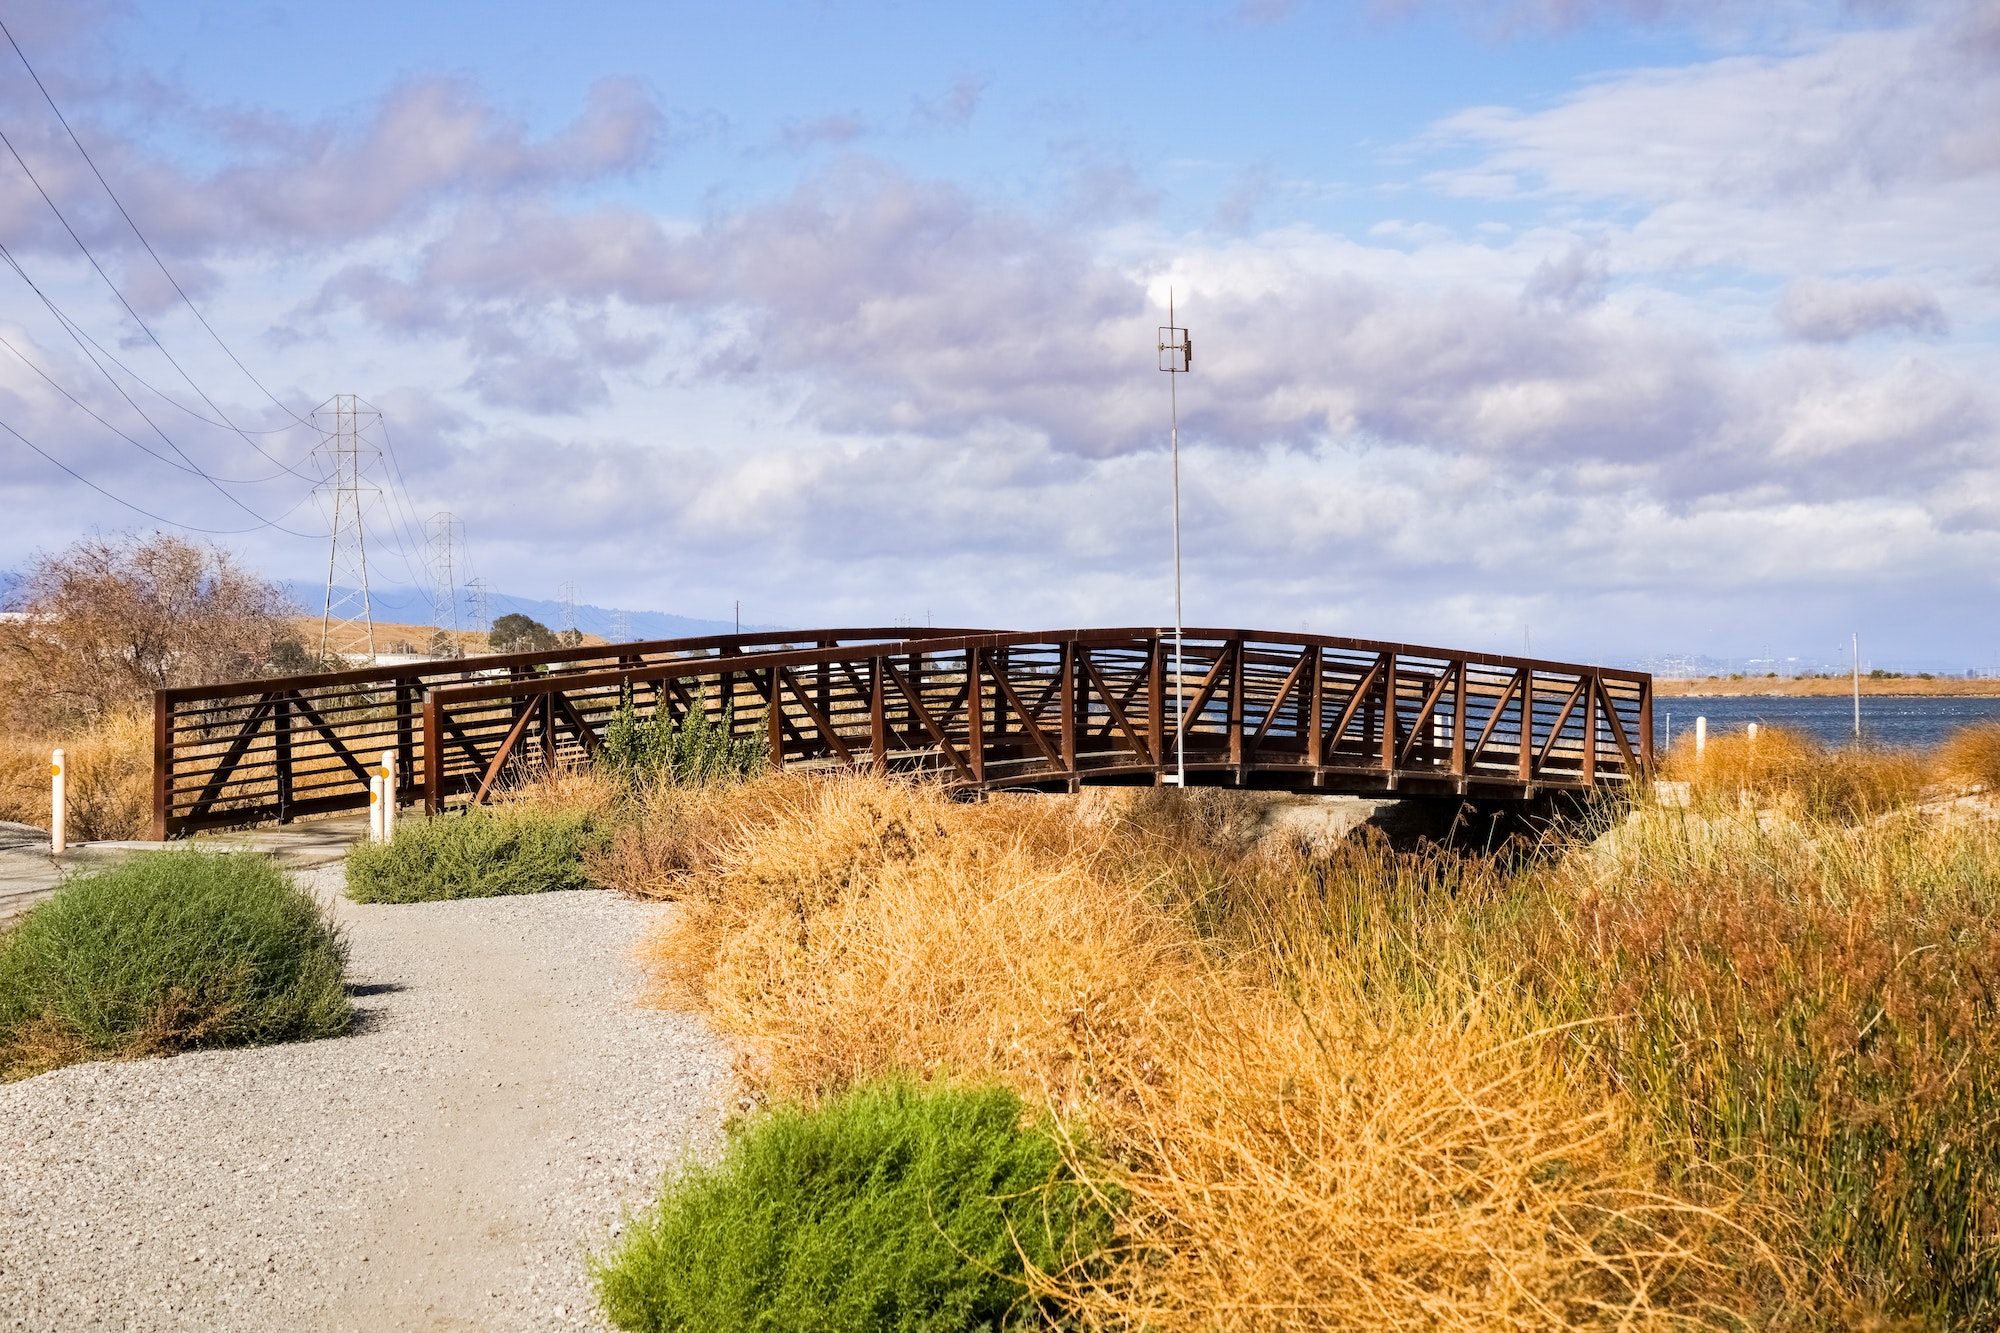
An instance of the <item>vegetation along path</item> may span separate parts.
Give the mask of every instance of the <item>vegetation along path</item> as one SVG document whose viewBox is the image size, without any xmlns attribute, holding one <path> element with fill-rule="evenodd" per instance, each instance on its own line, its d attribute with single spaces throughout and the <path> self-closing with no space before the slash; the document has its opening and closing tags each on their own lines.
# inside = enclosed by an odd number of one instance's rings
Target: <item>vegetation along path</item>
<svg viewBox="0 0 2000 1333">
<path fill-rule="evenodd" d="M 587 1253 L 607 1240 L 623 1205 L 644 1202 L 679 1155 L 718 1145 L 729 1054 L 690 1016 L 639 1008 L 632 949 L 667 907 L 586 891 L 392 906 L 359 906 L 337 896 L 343 872 L 335 865 L 301 877 L 329 899 L 349 938 L 360 1025 L 344 1039 L 65 1068 L 0 1089 L 0 1329 L 488 1329 L 602 1327 L 584 1267 Z"/>
</svg>

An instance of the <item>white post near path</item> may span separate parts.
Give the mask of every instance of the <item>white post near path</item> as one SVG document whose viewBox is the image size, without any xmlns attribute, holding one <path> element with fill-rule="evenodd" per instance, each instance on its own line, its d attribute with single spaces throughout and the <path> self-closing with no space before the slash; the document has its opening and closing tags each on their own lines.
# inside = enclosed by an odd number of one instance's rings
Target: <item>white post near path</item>
<svg viewBox="0 0 2000 1333">
<path fill-rule="evenodd" d="M 66 775 L 65 750 L 58 748 L 52 752 L 51 769 L 51 855 L 62 855 L 66 849 Z"/>
<path fill-rule="evenodd" d="M 385 749 L 381 754 L 381 816 L 380 841 L 387 843 L 393 839 L 397 796 L 396 751 Z"/>
<path fill-rule="evenodd" d="M 382 843 L 383 819 L 382 781 L 379 772 L 370 776 L 369 819 L 369 842 L 374 843 Z"/>
<path fill-rule="evenodd" d="M 1697 716 L 1695 723 L 1695 755 L 1697 763 L 1701 761 L 1705 752 L 1707 733 L 1707 724 L 1705 716 Z"/>
</svg>

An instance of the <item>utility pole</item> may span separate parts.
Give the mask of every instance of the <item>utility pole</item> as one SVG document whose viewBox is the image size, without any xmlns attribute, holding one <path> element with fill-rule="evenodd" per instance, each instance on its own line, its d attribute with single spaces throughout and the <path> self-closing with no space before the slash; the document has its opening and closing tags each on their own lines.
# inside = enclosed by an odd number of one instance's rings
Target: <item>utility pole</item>
<svg viewBox="0 0 2000 1333">
<path fill-rule="evenodd" d="M 365 642 L 367 662 L 373 664 L 376 655 L 366 556 L 363 511 L 364 493 L 378 489 L 365 480 L 369 466 L 380 458 L 380 450 L 362 439 L 366 424 L 380 422 L 380 415 L 354 394 L 337 394 L 313 412 L 313 422 L 322 437 L 312 456 L 319 478 L 314 491 L 330 509 L 330 548 L 320 647 L 323 660 Z"/>
<path fill-rule="evenodd" d="M 450 511 L 442 511 L 430 517 L 425 526 L 433 634 L 430 650 L 434 656 L 462 657 L 455 571 L 462 563 L 459 553 L 463 546 L 463 526 Z"/>
<path fill-rule="evenodd" d="M 1178 454 L 1177 375 L 1191 371 L 1191 339 L 1188 329 L 1174 324 L 1174 293 L 1169 289 L 1169 325 L 1158 329 L 1158 368 L 1170 375 L 1170 445 L 1172 464 L 1172 506 L 1174 617 L 1174 659 L 1176 771 L 1172 782 L 1185 790 L 1185 695 L 1183 675 L 1183 624 L 1180 477 Z"/>
</svg>

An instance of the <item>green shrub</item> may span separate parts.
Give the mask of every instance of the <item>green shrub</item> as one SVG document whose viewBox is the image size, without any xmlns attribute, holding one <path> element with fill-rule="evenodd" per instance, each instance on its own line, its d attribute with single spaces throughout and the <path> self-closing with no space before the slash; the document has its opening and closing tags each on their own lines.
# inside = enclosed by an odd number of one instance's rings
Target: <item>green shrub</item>
<svg viewBox="0 0 2000 1333">
<path fill-rule="evenodd" d="M 597 888 L 584 868 L 584 855 L 604 843 L 604 833 L 592 813 L 519 807 L 477 807 L 424 819 L 399 820 L 391 843 L 355 845 L 347 857 L 347 894 L 354 902 L 401 903 Z"/>
<path fill-rule="evenodd" d="M 706 693 L 679 723 L 664 706 L 643 717 L 637 711 L 629 686 L 605 727 L 603 767 L 637 785 L 660 780 L 687 787 L 750 777 L 762 771 L 767 761 L 767 746 L 756 738 L 733 739 L 733 709 L 725 704 L 720 722 L 711 722 L 706 713 Z"/>
<path fill-rule="evenodd" d="M 640 1219 L 596 1275 L 605 1309 L 617 1326 L 646 1333 L 700 1333 L 760 1329 L 805 1333 L 930 1333 L 1040 1326 L 1044 1314 L 1026 1290 L 1023 1260 L 1048 1273 L 1087 1258 L 1110 1240 L 1111 1218 L 1099 1195 L 1069 1172 L 1061 1145 L 1045 1125 L 1023 1128 L 1020 1100 L 1004 1089 L 928 1087 L 893 1079 L 856 1089 L 813 1110 L 780 1107 L 736 1132 L 722 1162 L 673 1182 L 655 1212 Z"/>
<path fill-rule="evenodd" d="M 346 947 L 318 904 L 264 857 L 247 854 L 172 851 L 148 854 L 108 871 L 71 881 L 0 939 L 0 1073 L 15 1078 L 78 1060 L 334 1036 L 346 1029 L 352 1012 L 342 977 Z"/>
</svg>

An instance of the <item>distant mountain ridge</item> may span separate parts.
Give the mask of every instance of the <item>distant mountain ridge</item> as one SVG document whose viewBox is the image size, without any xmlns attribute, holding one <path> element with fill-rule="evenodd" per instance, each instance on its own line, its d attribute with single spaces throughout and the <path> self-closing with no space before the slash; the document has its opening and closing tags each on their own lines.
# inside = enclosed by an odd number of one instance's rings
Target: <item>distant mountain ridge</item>
<svg viewBox="0 0 2000 1333">
<path fill-rule="evenodd" d="M 659 611 L 622 610 L 625 622 L 623 635 L 614 633 L 621 610 L 578 602 L 575 608 L 576 629 L 613 641 L 637 641 L 731 633 L 736 627 L 730 622 L 683 616 Z M 562 628 L 563 607 L 556 600 L 521 597 L 501 592 L 488 592 L 486 611 L 489 619 L 512 613 L 524 614 L 552 629 Z M 406 589 L 372 594 L 371 607 L 377 620 L 411 624 L 428 624 L 432 618 L 429 600 Z M 319 615 L 325 606 L 326 586 L 292 579 L 281 585 L 307 615 Z M 458 629 L 478 629 L 471 597 L 461 591 L 457 597 Z M 791 627 L 747 622 L 743 631 L 783 630 Z M 351 590 L 336 588 L 336 597 Z"/>
</svg>

